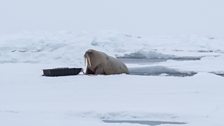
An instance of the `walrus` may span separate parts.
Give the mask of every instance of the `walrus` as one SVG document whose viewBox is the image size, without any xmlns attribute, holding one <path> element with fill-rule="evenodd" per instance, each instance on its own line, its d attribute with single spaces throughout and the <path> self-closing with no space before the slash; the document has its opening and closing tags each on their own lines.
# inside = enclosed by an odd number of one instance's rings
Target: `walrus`
<svg viewBox="0 0 224 126">
<path fill-rule="evenodd" d="M 105 75 L 118 74 L 126 73 L 127 74 L 129 73 L 128 70 L 127 66 L 123 63 L 117 59 L 111 56 L 110 56 L 103 52 L 92 49 L 90 49 L 86 51 L 84 55 L 85 63 L 87 66 L 85 74 L 94 74 L 96 75 L 101 74 Z"/>
</svg>

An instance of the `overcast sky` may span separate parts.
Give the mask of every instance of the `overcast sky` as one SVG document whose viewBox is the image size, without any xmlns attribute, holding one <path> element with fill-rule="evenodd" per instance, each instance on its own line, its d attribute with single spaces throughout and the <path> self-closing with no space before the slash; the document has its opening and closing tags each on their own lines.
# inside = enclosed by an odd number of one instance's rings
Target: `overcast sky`
<svg viewBox="0 0 224 126">
<path fill-rule="evenodd" d="M 224 0 L 0 0 L 0 34 L 6 34 L 24 31 L 55 31 L 66 30 L 78 32 L 81 31 L 91 31 L 112 30 L 146 35 L 155 34 L 163 35 L 170 34 L 199 34 L 220 35 L 224 35 Z"/>
</svg>

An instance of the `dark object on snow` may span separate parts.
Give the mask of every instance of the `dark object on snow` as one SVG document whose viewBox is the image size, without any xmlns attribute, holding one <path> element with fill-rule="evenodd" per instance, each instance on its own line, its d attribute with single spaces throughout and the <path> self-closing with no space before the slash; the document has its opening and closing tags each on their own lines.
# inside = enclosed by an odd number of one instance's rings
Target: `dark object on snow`
<svg viewBox="0 0 224 126">
<path fill-rule="evenodd" d="M 56 68 L 52 69 L 44 69 L 43 72 L 43 76 L 49 76 L 53 77 L 58 76 L 62 76 L 75 75 L 79 74 L 82 70 L 82 68 Z"/>
</svg>

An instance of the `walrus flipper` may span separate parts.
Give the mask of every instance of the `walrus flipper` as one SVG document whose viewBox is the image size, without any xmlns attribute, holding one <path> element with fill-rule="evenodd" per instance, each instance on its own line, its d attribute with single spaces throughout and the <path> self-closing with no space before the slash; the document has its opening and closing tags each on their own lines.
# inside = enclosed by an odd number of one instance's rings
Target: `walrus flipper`
<svg viewBox="0 0 224 126">
<path fill-rule="evenodd" d="M 86 70 L 86 74 L 95 74 L 91 69 L 87 68 Z"/>
<path fill-rule="evenodd" d="M 95 72 L 96 76 L 98 74 L 106 74 L 104 71 L 103 67 L 104 66 L 100 65 L 96 67 Z"/>
</svg>

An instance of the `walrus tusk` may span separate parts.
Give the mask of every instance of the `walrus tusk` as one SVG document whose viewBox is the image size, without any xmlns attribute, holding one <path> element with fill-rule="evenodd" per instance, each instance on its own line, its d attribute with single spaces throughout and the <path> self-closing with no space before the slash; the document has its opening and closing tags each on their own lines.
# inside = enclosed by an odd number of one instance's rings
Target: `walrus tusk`
<svg viewBox="0 0 224 126">
<path fill-rule="evenodd" d="M 90 68 L 91 66 L 91 62 L 89 56 L 87 56 L 89 55 L 85 56 L 84 61 L 85 59 L 85 65 L 86 67 L 86 63 L 88 67 L 88 64 Z"/>
<path fill-rule="evenodd" d="M 84 65 L 87 66 L 87 59 L 88 58 L 84 57 Z"/>
<path fill-rule="evenodd" d="M 91 62 L 89 56 L 85 57 L 87 58 L 87 62 L 90 67 L 91 67 Z"/>
</svg>

